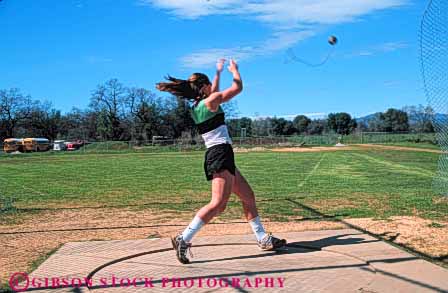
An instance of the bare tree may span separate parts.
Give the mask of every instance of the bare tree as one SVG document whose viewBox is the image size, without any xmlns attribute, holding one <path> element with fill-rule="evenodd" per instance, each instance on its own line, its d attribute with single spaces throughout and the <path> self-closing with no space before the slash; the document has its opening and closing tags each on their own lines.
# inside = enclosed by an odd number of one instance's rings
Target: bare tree
<svg viewBox="0 0 448 293">
<path fill-rule="evenodd" d="M 128 92 L 127 100 L 126 101 L 127 109 L 130 115 L 130 121 L 132 125 L 132 138 L 139 140 L 149 140 L 154 135 L 155 135 L 161 123 L 160 106 L 154 93 L 142 88 L 131 88 Z"/>
<path fill-rule="evenodd" d="M 432 123 L 433 118 L 434 120 L 435 113 L 433 109 L 429 106 L 417 105 L 419 106 L 407 106 L 403 108 L 403 111 L 407 112 L 409 116 L 410 124 L 412 130 L 416 132 L 435 132 Z"/>
<path fill-rule="evenodd" d="M 29 117 L 22 122 L 24 123 L 20 123 L 20 128 L 25 130 L 23 134 L 26 136 L 35 136 L 44 137 L 54 141 L 57 137 L 61 128 L 62 116 L 60 111 L 53 108 L 52 102 L 44 101 L 46 102 L 33 101 Z"/>
<path fill-rule="evenodd" d="M 14 137 L 17 126 L 26 119 L 30 117 L 31 112 L 32 108 L 32 102 L 30 96 L 25 96 L 21 94 L 19 89 L 13 88 L 9 90 L 0 90 L 0 119 L 2 122 L 6 137 Z"/>
<path fill-rule="evenodd" d="M 106 139 L 120 140 L 123 130 L 121 123 L 125 115 L 124 110 L 124 104 L 126 100 L 126 95 L 127 89 L 116 79 L 111 79 L 104 84 L 98 86 L 96 90 L 92 94 L 90 106 L 96 111 L 104 114 L 106 118 L 104 122 L 106 123 L 105 127 L 109 130 Z"/>
</svg>

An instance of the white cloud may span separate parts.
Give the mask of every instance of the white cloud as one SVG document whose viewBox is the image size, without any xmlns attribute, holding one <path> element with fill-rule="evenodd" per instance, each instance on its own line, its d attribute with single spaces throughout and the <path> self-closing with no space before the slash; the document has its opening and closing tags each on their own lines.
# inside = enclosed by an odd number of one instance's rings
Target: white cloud
<svg viewBox="0 0 448 293">
<path fill-rule="evenodd" d="M 244 48 L 242 47 L 234 47 L 236 48 L 218 49 L 208 49 L 193 53 L 189 55 L 185 56 L 181 58 L 181 62 L 185 68 L 201 68 L 208 67 L 216 63 L 219 58 L 224 58 L 228 59 L 232 58 L 238 61 L 246 59 L 254 55 L 255 48 L 249 47 Z"/>
<path fill-rule="evenodd" d="M 408 44 L 404 42 L 389 42 L 380 45 L 376 47 L 376 50 L 380 52 L 391 52 L 406 48 L 408 47 Z"/>
<path fill-rule="evenodd" d="M 311 29 L 297 31 L 286 31 L 276 32 L 264 43 L 263 47 L 268 51 L 273 52 L 287 48 L 288 48 L 303 40 L 313 36 L 317 33 Z"/>
<path fill-rule="evenodd" d="M 170 12 L 170 13 L 182 18 L 198 18 L 203 16 L 228 14 L 235 15 L 246 15 L 264 23 L 269 23 L 279 25 L 290 24 L 296 26 L 304 23 L 309 24 L 335 24 L 345 22 L 352 21 L 359 17 L 376 11 L 404 5 L 409 1 L 407 0 L 299 0 L 191 0 L 138 0 L 139 5 L 151 5 Z"/>
<path fill-rule="evenodd" d="M 292 120 L 299 115 L 303 115 L 313 120 L 316 119 L 322 119 L 327 118 L 328 114 L 327 113 L 319 112 L 316 113 L 314 112 L 310 113 L 305 113 L 293 114 L 279 115 L 275 115 L 276 118 L 283 118 L 288 120 Z M 261 116 L 257 115 L 255 116 L 247 117 L 253 120 L 256 120 L 269 118 L 273 118 L 275 116 Z"/>
<path fill-rule="evenodd" d="M 143 6 L 150 5 L 165 10 L 178 17 L 188 19 L 195 19 L 203 16 L 223 14 L 240 14 L 236 9 L 241 8 L 245 1 L 239 0 L 209 0 L 211 1 L 203 0 L 139 0 L 136 4 Z"/>
<path fill-rule="evenodd" d="M 374 53 L 370 51 L 360 51 L 354 54 L 356 56 L 370 56 L 374 55 Z"/>
<path fill-rule="evenodd" d="M 253 1 L 254 3 L 248 4 L 247 13 L 254 16 L 259 21 L 276 25 L 287 25 L 295 27 L 301 24 L 337 24 L 347 22 L 355 21 L 358 17 L 372 13 L 376 11 L 386 9 L 403 5 L 407 1 L 403 0 L 337 0 L 282 0 L 266 1 Z"/>
<path fill-rule="evenodd" d="M 261 55 L 268 55 L 291 47 L 299 42 L 316 34 L 320 26 L 331 25 L 356 21 L 363 16 L 382 10 L 401 6 L 406 4 L 409 0 L 209 0 L 137 0 L 139 5 L 149 5 L 163 10 L 177 17 L 185 19 L 196 19 L 207 16 L 216 15 L 232 15 L 254 20 L 272 28 L 273 34 L 269 39 L 254 46 L 249 44 L 236 48 L 217 48 L 198 51 L 180 59 L 186 67 L 205 67 L 215 63 L 216 59 L 225 56 L 232 56 L 239 60 L 243 60 Z M 377 48 L 376 51 L 390 52 L 399 49 L 396 44 L 390 43 L 382 48 Z M 370 51 L 358 52 L 358 55 L 372 55 Z"/>
<path fill-rule="evenodd" d="M 313 31 L 292 31 L 290 32 L 276 32 L 270 38 L 259 45 L 255 46 L 240 47 L 221 49 L 208 49 L 196 52 L 181 58 L 181 62 L 185 68 L 201 68 L 213 66 L 219 58 L 224 58 L 228 59 L 232 58 L 238 61 L 243 61 L 260 56 L 264 56 L 269 55 L 292 46 L 298 42 L 315 34 Z"/>
<path fill-rule="evenodd" d="M 345 57 L 373 56 L 378 54 L 385 53 L 389 53 L 397 51 L 403 49 L 410 47 L 407 43 L 403 42 L 388 42 L 386 43 L 370 46 L 369 48 L 356 51 L 345 55 Z"/>
</svg>

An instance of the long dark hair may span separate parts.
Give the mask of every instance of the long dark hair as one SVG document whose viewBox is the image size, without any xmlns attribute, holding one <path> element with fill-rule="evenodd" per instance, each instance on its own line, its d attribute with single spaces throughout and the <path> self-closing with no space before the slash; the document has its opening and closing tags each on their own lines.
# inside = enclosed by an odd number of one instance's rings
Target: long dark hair
<svg viewBox="0 0 448 293">
<path fill-rule="evenodd" d="M 168 92 L 178 97 L 185 99 L 198 101 L 207 97 L 203 90 L 205 85 L 211 85 L 209 78 L 205 74 L 199 73 L 194 73 L 186 80 L 178 79 L 168 75 L 166 78 L 169 82 L 161 82 L 156 84 L 156 87 L 158 90 Z"/>
</svg>

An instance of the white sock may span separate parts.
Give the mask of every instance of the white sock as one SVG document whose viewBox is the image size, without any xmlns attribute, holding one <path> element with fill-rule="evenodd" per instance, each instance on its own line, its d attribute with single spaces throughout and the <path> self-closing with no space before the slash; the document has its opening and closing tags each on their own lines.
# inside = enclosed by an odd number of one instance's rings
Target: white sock
<svg viewBox="0 0 448 293">
<path fill-rule="evenodd" d="M 196 216 L 194 218 L 187 228 L 183 231 L 182 236 L 183 240 L 188 243 L 191 242 L 191 241 L 194 236 L 202 227 L 205 224 L 200 217 Z"/>
<path fill-rule="evenodd" d="M 255 235 L 258 241 L 261 241 L 267 234 L 262 224 L 261 223 L 260 218 L 258 215 L 257 217 L 249 221 L 249 225 L 250 224 Z"/>
</svg>

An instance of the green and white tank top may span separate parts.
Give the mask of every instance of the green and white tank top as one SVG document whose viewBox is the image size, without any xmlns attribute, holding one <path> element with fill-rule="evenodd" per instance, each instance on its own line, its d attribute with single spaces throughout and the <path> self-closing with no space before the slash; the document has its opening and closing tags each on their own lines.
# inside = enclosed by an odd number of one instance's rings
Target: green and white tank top
<svg viewBox="0 0 448 293">
<path fill-rule="evenodd" d="M 232 144 L 232 143 L 227 127 L 225 123 L 225 115 L 220 105 L 216 112 L 213 112 L 208 109 L 204 102 L 206 100 L 201 100 L 197 105 L 192 107 L 191 111 L 193 120 L 198 128 L 199 132 L 202 136 L 204 140 L 206 147 L 209 148 L 215 145 L 222 144 Z"/>
</svg>

